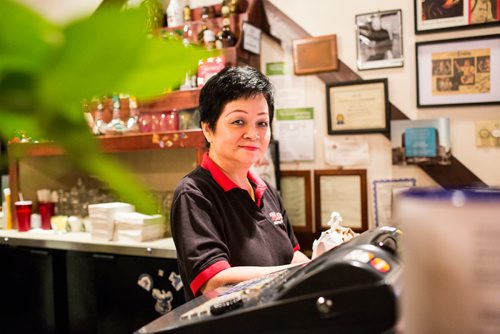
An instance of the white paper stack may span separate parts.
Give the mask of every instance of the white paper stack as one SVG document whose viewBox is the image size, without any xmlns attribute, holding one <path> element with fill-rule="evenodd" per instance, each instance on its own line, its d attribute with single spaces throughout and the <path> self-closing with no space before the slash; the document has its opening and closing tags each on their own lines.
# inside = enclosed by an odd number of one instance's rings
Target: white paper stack
<svg viewBox="0 0 500 334">
<path fill-rule="evenodd" d="M 91 236 L 92 239 L 109 241 L 115 240 L 115 214 L 121 212 L 133 212 L 135 209 L 133 205 L 119 202 L 113 202 L 109 203 L 91 204 L 88 206 L 89 214 L 89 219 L 92 225 Z"/>
<path fill-rule="evenodd" d="M 161 238 L 164 236 L 165 228 L 165 223 L 163 215 L 147 215 L 135 212 L 119 212 L 115 214 L 115 230 L 118 241 L 147 241 Z"/>
</svg>

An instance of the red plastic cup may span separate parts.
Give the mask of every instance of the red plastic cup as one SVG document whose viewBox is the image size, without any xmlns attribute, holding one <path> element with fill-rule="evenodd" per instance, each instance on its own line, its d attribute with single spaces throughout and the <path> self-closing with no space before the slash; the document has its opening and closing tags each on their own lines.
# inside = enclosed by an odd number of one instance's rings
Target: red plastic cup
<svg viewBox="0 0 500 334">
<path fill-rule="evenodd" d="M 41 225 L 42 229 L 48 230 L 51 229 L 51 218 L 54 214 L 55 207 L 55 203 L 53 202 L 39 202 L 39 211 L 41 218 Z"/>
<path fill-rule="evenodd" d="M 16 212 L 18 227 L 18 231 L 27 231 L 30 229 L 31 221 L 32 205 L 32 201 L 16 201 L 15 204 Z"/>
</svg>

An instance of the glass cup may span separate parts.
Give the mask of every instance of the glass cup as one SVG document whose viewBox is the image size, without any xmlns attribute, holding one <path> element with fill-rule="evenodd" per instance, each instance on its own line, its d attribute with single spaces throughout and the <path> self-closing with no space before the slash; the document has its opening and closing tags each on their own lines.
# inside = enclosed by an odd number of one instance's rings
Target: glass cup
<svg viewBox="0 0 500 334">
<path fill-rule="evenodd" d="M 18 225 L 18 231 L 27 231 L 30 229 L 31 221 L 32 205 L 32 201 L 28 201 L 27 200 L 23 201 L 19 201 L 15 202 L 16 213 Z"/>
<path fill-rule="evenodd" d="M 41 225 L 42 229 L 46 229 L 47 230 L 51 229 L 51 218 L 54 214 L 55 207 L 55 203 L 53 202 L 40 202 L 39 205 L 39 212 L 41 216 Z"/>
</svg>

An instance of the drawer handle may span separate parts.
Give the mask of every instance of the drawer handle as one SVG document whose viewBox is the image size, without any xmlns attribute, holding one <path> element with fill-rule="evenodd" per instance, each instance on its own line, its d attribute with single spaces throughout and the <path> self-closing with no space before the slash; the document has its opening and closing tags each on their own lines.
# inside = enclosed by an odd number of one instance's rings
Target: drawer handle
<svg viewBox="0 0 500 334">
<path fill-rule="evenodd" d="M 102 254 L 92 254 L 93 258 L 98 259 L 110 260 L 114 260 L 114 255 Z"/>
</svg>

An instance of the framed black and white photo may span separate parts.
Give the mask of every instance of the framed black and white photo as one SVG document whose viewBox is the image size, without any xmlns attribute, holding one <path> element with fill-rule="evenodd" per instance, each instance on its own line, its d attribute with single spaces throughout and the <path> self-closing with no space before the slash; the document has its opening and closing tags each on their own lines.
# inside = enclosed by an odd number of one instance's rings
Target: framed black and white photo
<svg viewBox="0 0 500 334">
<path fill-rule="evenodd" d="M 327 124 L 328 134 L 333 135 L 355 134 L 368 133 L 389 133 L 390 123 L 390 119 L 388 99 L 388 89 L 387 78 L 382 79 L 364 80 L 337 83 L 327 85 L 326 93 L 327 97 Z"/>
<path fill-rule="evenodd" d="M 414 12 L 415 16 L 415 34 L 426 33 L 449 30 L 454 30 L 468 28 L 476 28 L 500 24 L 500 0 L 415 0 L 414 3 L 415 8 Z"/>
<path fill-rule="evenodd" d="M 387 11 L 381 11 L 356 15 L 355 18 L 357 41 L 357 66 L 359 70 L 363 70 L 395 67 L 402 67 L 404 59 L 403 54 L 402 31 L 402 14 L 401 10 L 389 10 Z"/>
<path fill-rule="evenodd" d="M 417 95 L 417 107 L 452 106 L 465 105 L 496 104 L 500 103 L 500 34 L 445 40 L 420 42 L 416 43 Z"/>
</svg>

